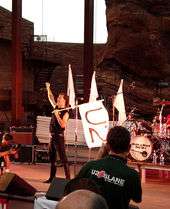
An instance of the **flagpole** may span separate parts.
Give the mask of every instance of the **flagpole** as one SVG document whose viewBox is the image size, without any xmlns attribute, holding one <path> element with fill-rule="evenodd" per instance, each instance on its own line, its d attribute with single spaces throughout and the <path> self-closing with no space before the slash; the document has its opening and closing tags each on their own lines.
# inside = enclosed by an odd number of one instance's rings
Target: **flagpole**
<svg viewBox="0 0 170 209">
<path fill-rule="evenodd" d="M 77 137 L 77 130 L 78 116 L 78 101 L 76 98 L 75 107 L 75 128 L 74 137 L 75 137 L 74 141 L 75 145 L 74 143 L 75 147 L 74 145 L 75 149 L 74 164 L 74 178 L 76 176 L 77 172 L 77 140 L 78 142 Z"/>
<path fill-rule="evenodd" d="M 67 108 L 67 110 L 71 109 L 75 109 L 75 123 L 74 140 L 75 155 L 74 158 L 74 176 L 76 176 L 76 172 L 77 156 L 77 130 L 78 114 L 78 102 L 75 98 L 75 93 L 73 79 L 71 65 L 70 63 L 68 66 L 68 85 L 67 94 L 69 97 L 69 103 L 71 106 L 72 107 L 65 108 L 65 111 Z M 56 110 L 57 111 L 63 111 L 64 109 L 60 109 L 62 110 Z M 55 109 L 54 111 L 55 113 Z"/>
<path fill-rule="evenodd" d="M 93 73 L 91 81 L 91 86 L 90 90 L 89 103 L 92 102 L 98 101 L 97 100 L 97 99 L 99 96 L 97 88 L 97 85 L 95 77 L 96 77 L 96 71 L 93 71 Z M 92 159 L 91 158 L 91 148 L 89 148 L 88 156 L 88 160 Z"/>
<path fill-rule="evenodd" d="M 55 111 L 59 112 L 71 109 L 75 109 L 81 106 L 83 104 L 77 105 L 79 104 L 75 105 L 76 106 L 66 108 L 53 110 L 52 113 L 55 113 Z M 104 99 L 100 99 L 102 100 L 98 100 L 94 101 L 94 102 L 99 101 L 104 101 Z M 93 103 L 93 102 L 89 102 L 92 103 Z M 86 104 L 85 102 L 84 104 Z"/>
</svg>

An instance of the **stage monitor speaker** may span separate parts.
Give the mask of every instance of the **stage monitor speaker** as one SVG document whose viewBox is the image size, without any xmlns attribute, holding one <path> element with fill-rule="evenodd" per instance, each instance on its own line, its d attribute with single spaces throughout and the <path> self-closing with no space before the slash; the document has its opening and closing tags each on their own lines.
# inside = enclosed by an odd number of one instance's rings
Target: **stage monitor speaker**
<svg viewBox="0 0 170 209">
<path fill-rule="evenodd" d="M 45 196 L 46 196 L 47 199 L 52 200 L 59 200 L 63 197 L 64 189 L 69 180 L 62 178 L 57 178 L 55 177 L 52 181 L 47 192 Z"/>
<path fill-rule="evenodd" d="M 0 192 L 6 193 L 7 194 L 23 196 L 34 196 L 37 190 L 24 180 L 17 175 L 13 173 L 4 173 L 4 174 L 0 176 Z"/>
</svg>

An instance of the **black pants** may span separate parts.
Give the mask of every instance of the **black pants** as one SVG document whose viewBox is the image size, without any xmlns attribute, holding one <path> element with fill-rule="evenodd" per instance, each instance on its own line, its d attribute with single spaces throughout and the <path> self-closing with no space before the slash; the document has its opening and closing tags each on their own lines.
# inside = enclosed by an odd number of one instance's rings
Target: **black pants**
<svg viewBox="0 0 170 209">
<path fill-rule="evenodd" d="M 64 133 L 60 133 L 62 134 L 51 134 L 52 136 L 49 147 L 49 156 L 51 165 L 50 174 L 50 178 L 51 180 L 55 177 L 56 173 L 56 168 L 57 152 L 58 152 L 60 159 L 63 164 L 66 178 L 69 179 L 70 179 L 70 174 L 68 162 L 65 150 L 64 135 Z"/>
</svg>

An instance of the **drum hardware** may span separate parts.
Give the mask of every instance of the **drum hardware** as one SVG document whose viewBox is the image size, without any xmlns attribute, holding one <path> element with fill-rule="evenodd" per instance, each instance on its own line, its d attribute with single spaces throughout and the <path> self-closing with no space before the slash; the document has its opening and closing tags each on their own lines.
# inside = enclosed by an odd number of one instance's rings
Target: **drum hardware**
<svg viewBox="0 0 170 209">
<path fill-rule="evenodd" d="M 130 133 L 132 137 L 135 136 L 136 136 L 137 130 L 137 124 L 135 120 L 126 120 L 123 124 L 123 125 Z"/>
<path fill-rule="evenodd" d="M 161 143 L 161 145 L 160 149 L 162 153 L 163 153 L 168 157 L 170 157 L 170 141 L 166 139 L 161 139 L 160 143 L 161 141 L 160 145 Z"/>
<path fill-rule="evenodd" d="M 163 120 L 162 115 L 163 106 L 165 105 L 161 104 L 163 105 L 161 109 L 159 116 L 159 122 L 156 117 L 154 122 L 153 120 L 153 123 L 140 119 L 135 122 L 136 125 L 137 123 L 137 129 L 136 131 L 137 135 L 135 136 L 131 134 L 132 138 L 131 137 L 131 142 L 130 157 L 137 161 L 147 161 L 152 162 L 153 153 L 156 152 L 159 157 L 162 153 L 165 158 L 165 162 L 170 162 L 170 121 L 169 124 L 169 128 L 167 121 Z M 170 119 L 170 115 L 168 115 L 169 117 Z"/>
<path fill-rule="evenodd" d="M 149 154 L 145 151 L 139 151 L 132 149 L 131 150 L 132 152 L 136 152 L 141 153 L 143 157 L 145 157 Z"/>
</svg>

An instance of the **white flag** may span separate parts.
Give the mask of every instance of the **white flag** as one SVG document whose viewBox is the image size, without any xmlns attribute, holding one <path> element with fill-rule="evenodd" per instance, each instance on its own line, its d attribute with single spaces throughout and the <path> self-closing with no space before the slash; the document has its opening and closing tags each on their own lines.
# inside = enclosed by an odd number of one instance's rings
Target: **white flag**
<svg viewBox="0 0 170 209">
<path fill-rule="evenodd" d="M 123 79 L 121 79 L 120 85 L 115 99 L 114 102 L 114 106 L 118 111 L 119 112 L 118 121 L 120 125 L 126 120 L 126 114 L 124 101 L 123 92 Z"/>
<path fill-rule="evenodd" d="M 91 88 L 90 93 L 89 102 L 93 102 L 97 100 L 96 99 L 99 97 L 98 93 L 97 86 L 96 82 L 95 77 L 96 72 L 94 70 L 91 83 Z"/>
<path fill-rule="evenodd" d="M 72 73 L 71 66 L 69 63 L 68 78 L 67 92 L 67 96 L 69 96 L 69 103 L 71 106 L 72 107 L 76 106 L 75 105 L 75 92 L 74 87 Z"/>
<path fill-rule="evenodd" d="M 81 117 L 83 126 L 84 134 L 87 145 L 89 148 L 96 147 L 101 147 L 103 143 L 107 142 L 106 141 L 106 137 L 109 129 L 109 118 L 108 113 L 102 102 L 102 100 L 98 100 L 98 101 L 90 103 L 86 103 L 81 105 L 79 105 L 79 110 Z"/>
</svg>

